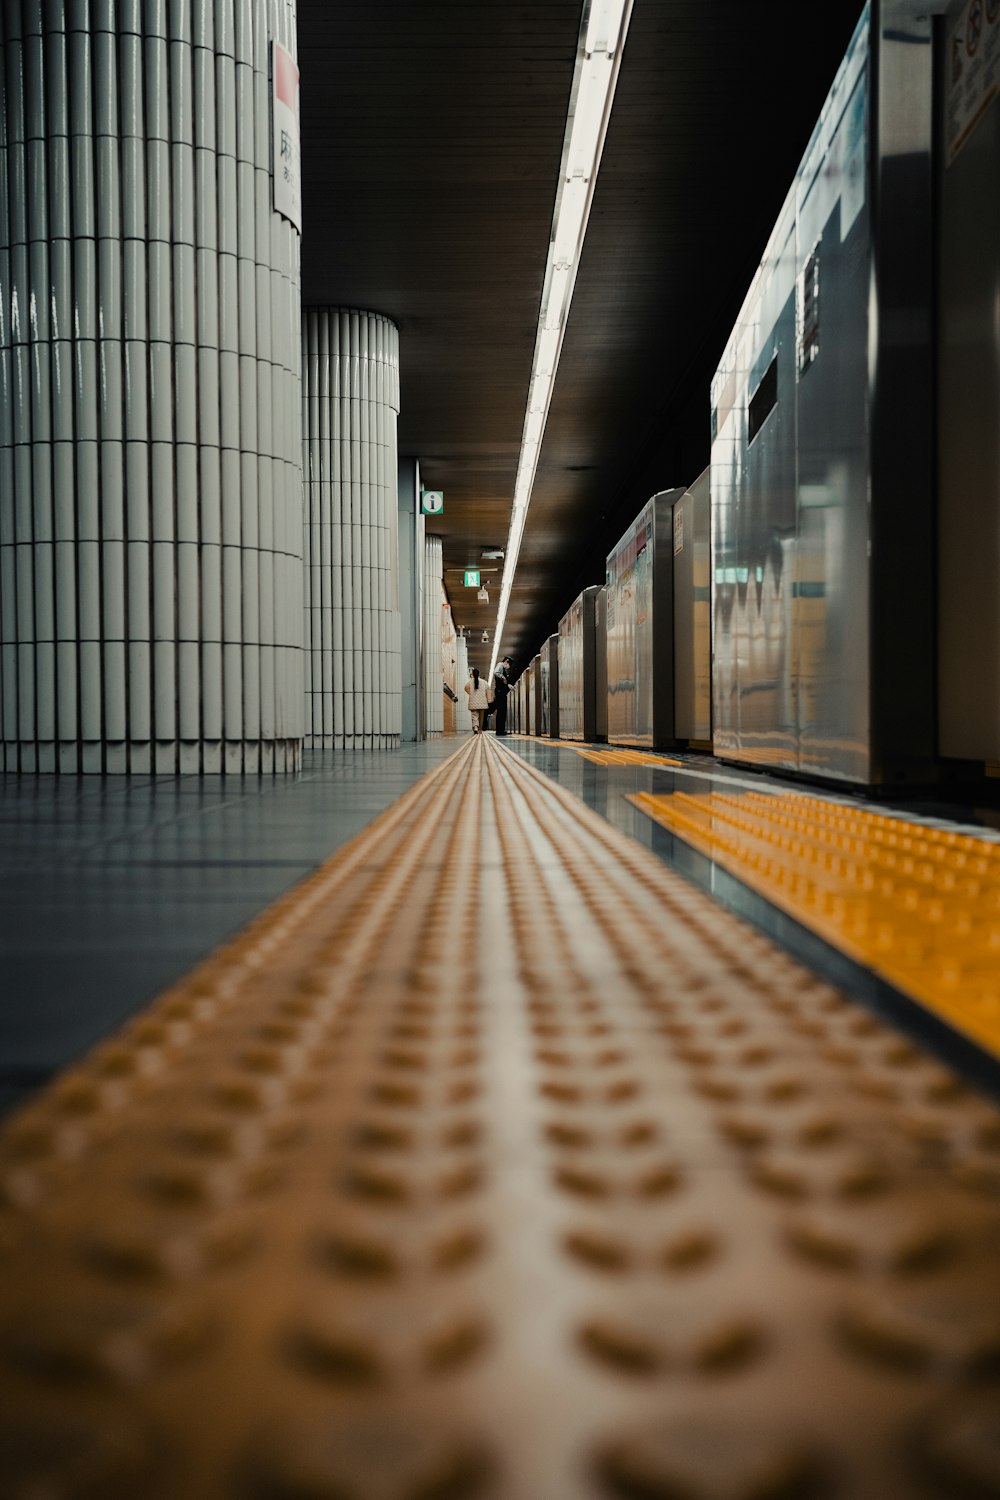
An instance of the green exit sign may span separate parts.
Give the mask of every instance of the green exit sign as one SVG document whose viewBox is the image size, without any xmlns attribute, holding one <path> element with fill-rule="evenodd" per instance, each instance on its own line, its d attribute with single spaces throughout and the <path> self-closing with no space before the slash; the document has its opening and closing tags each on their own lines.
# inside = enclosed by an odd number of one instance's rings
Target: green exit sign
<svg viewBox="0 0 1000 1500">
<path fill-rule="evenodd" d="M 464 576 L 465 586 L 479 588 L 480 586 L 480 570 L 466 570 Z"/>
</svg>

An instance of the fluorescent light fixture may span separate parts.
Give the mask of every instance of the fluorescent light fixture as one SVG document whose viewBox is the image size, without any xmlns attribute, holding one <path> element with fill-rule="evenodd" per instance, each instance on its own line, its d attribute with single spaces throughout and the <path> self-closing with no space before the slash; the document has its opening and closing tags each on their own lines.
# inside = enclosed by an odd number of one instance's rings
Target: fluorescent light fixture
<svg viewBox="0 0 1000 1500">
<path fill-rule="evenodd" d="M 542 296 L 502 580 L 490 673 L 495 671 L 538 459 L 591 206 L 633 0 L 584 0 L 573 83 L 564 135 L 562 162 L 549 243 L 545 285 Z"/>
<path fill-rule="evenodd" d="M 558 326 L 554 328 L 543 328 L 538 339 L 538 344 L 535 365 L 536 370 L 540 373 L 554 374 L 558 358 L 561 330 Z"/>
<path fill-rule="evenodd" d="M 608 68 L 607 59 L 599 55 L 588 61 L 578 94 L 567 160 L 567 175 L 572 183 L 578 176 L 587 179 L 597 170 L 597 144 L 604 122 L 604 115 L 608 102 L 606 84 Z"/>
<path fill-rule="evenodd" d="M 588 56 L 597 51 L 602 51 L 612 56 L 617 50 L 619 35 L 622 29 L 625 7 L 621 0 L 592 0 L 584 43 L 584 51 Z"/>
<path fill-rule="evenodd" d="M 537 447 L 541 437 L 546 415 L 546 410 L 530 410 L 527 417 L 524 430 L 524 443 Z"/>
<path fill-rule="evenodd" d="M 556 266 L 568 267 L 576 258 L 582 233 L 588 194 L 588 181 L 581 175 L 572 178 L 564 183 L 558 214 L 558 227 L 553 249 L 553 261 Z"/>
<path fill-rule="evenodd" d="M 560 266 L 553 265 L 549 273 L 547 289 L 544 300 L 545 309 L 543 326 L 547 328 L 557 327 L 561 330 L 564 325 L 568 307 L 568 294 L 575 279 L 575 264 Z"/>
<path fill-rule="evenodd" d="M 548 406 L 552 387 L 552 376 L 547 373 L 538 373 L 532 383 L 530 403 L 530 409 L 534 411 L 545 412 Z"/>
</svg>

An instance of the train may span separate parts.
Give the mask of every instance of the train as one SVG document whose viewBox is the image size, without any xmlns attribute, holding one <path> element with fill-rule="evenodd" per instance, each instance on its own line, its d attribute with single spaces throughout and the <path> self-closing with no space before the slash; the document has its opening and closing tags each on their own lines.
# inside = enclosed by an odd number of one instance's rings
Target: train
<svg viewBox="0 0 1000 1500">
<path fill-rule="evenodd" d="M 943 15 L 919 0 L 868 0 L 706 393 L 710 464 L 694 481 L 653 494 L 607 555 L 605 577 L 579 594 L 514 685 L 511 727 L 526 735 L 661 749 L 701 748 L 723 761 L 857 787 L 928 784 L 1000 774 L 1000 327 L 995 310 L 1000 261 L 1000 6 L 953 0 Z"/>
</svg>

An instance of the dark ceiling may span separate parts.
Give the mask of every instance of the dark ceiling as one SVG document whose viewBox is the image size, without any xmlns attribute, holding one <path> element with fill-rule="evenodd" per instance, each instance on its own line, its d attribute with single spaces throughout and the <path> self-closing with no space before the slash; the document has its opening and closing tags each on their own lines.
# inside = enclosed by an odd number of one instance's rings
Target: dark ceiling
<svg viewBox="0 0 1000 1500">
<path fill-rule="evenodd" d="M 306 304 L 354 305 L 389 315 L 399 326 L 401 373 L 400 453 L 418 457 L 425 487 L 445 490 L 445 514 L 432 525 L 444 538 L 445 580 L 457 623 L 471 630 L 470 661 L 486 667 L 491 649 L 478 644 L 484 627 L 493 633 L 500 574 L 488 575 L 489 606 L 464 589 L 460 571 L 506 540 L 582 5 L 579 0 L 298 0 L 305 222 L 302 246 L 302 290 Z M 604 580 L 604 556 L 651 492 L 693 480 L 708 461 L 710 379 L 862 6 L 859 0 L 635 0 L 504 635 L 517 670 L 537 649 L 583 586 Z"/>
</svg>

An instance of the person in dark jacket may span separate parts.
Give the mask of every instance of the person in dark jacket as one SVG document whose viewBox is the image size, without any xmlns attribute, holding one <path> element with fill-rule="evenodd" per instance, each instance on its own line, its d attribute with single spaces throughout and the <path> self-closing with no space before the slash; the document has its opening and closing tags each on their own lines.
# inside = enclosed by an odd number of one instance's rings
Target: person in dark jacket
<svg viewBox="0 0 1000 1500">
<path fill-rule="evenodd" d="M 511 663 L 509 657 L 505 657 L 497 667 L 494 677 L 494 698 L 496 722 L 496 735 L 501 736 L 506 736 L 507 699 L 510 687 L 509 673 Z"/>
</svg>

